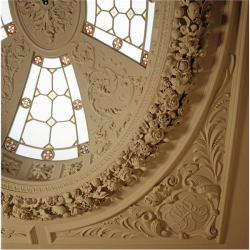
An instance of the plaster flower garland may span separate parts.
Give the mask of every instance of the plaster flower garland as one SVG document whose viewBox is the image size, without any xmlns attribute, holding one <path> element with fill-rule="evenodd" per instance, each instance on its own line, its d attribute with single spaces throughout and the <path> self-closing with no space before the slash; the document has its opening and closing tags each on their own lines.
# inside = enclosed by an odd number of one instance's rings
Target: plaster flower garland
<svg viewBox="0 0 250 250">
<path fill-rule="evenodd" d="M 147 171 L 146 161 L 148 157 L 156 157 L 158 153 L 159 144 L 168 142 L 171 138 L 171 132 L 182 123 L 182 118 L 185 108 L 189 101 L 190 88 L 197 73 L 204 69 L 198 60 L 205 55 L 205 48 L 210 44 L 206 35 L 209 33 L 210 19 L 211 14 L 210 10 L 211 2 L 198 0 L 191 3 L 187 0 L 182 0 L 181 7 L 176 8 L 174 13 L 175 18 L 172 22 L 172 34 L 173 40 L 169 46 L 171 51 L 168 55 L 166 63 L 167 72 L 161 79 L 161 85 L 157 95 L 157 100 L 150 107 L 148 113 L 145 114 L 143 122 L 132 139 L 128 147 L 113 164 L 90 183 L 86 183 L 78 189 L 57 196 L 44 198 L 25 198 L 18 196 L 14 196 L 7 194 L 2 194 L 2 212 L 5 217 L 11 216 L 25 220 L 32 220 L 36 219 L 47 220 L 78 215 L 98 207 L 108 199 L 112 199 L 118 190 L 125 186 L 132 185 L 143 173 Z"/>
</svg>

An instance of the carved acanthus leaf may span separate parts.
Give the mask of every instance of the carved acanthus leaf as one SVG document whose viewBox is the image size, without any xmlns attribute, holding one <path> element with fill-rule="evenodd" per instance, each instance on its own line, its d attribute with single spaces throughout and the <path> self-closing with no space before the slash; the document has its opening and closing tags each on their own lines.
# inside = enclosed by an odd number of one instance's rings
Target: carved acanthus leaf
<svg viewBox="0 0 250 250">
<path fill-rule="evenodd" d="M 2 228 L 1 229 L 1 237 L 4 238 L 9 238 L 18 236 L 18 237 L 22 236 L 20 237 L 26 237 L 27 235 L 23 233 L 13 230 Z"/>
<path fill-rule="evenodd" d="M 226 124 L 227 120 L 223 117 L 223 113 L 226 114 L 227 112 L 227 108 L 226 104 L 229 102 L 230 94 L 223 92 L 232 75 L 234 69 L 235 61 L 233 56 L 231 54 L 231 64 L 229 69 L 225 69 L 226 73 L 225 78 L 217 94 L 214 99 L 210 109 L 209 114 L 206 120 L 204 128 L 200 130 L 201 138 L 194 142 L 194 147 L 193 151 L 195 154 L 193 158 L 194 162 L 198 162 L 203 167 L 210 169 L 213 174 L 215 179 L 219 180 L 223 168 L 223 164 L 222 162 L 224 154 L 224 140 L 226 132 Z"/>
<path fill-rule="evenodd" d="M 1 85 L 2 83 L 1 92 L 1 104 L 4 105 L 11 99 L 13 93 L 14 87 L 14 77 L 15 75 L 19 70 L 24 58 L 28 55 L 30 50 L 28 45 L 25 40 L 21 37 L 12 41 L 10 44 L 2 46 L 1 49 L 2 54 L 1 55 Z"/>
<path fill-rule="evenodd" d="M 83 165 L 83 162 L 74 162 L 76 163 L 67 164 L 63 164 L 63 177 L 64 177 L 74 174 L 78 172 L 82 169 Z"/>
<path fill-rule="evenodd" d="M 21 13 L 30 20 L 30 24 L 32 25 L 35 35 L 37 31 L 42 32 L 48 37 L 48 44 L 54 42 L 56 34 L 61 30 L 61 31 L 65 32 L 66 27 L 72 25 L 72 18 L 75 12 L 76 8 L 76 0 L 49 0 L 47 5 L 44 4 L 43 1 L 37 0 L 18 0 L 17 2 L 20 8 Z"/>
<path fill-rule="evenodd" d="M 2 173 L 16 176 L 19 170 L 21 162 L 18 161 L 3 154 L 2 156 L 1 163 L 1 171 Z"/>
<path fill-rule="evenodd" d="M 48 164 L 33 164 L 33 165 L 29 173 L 29 177 L 30 179 L 39 180 L 46 180 L 50 179 L 54 169 L 54 165 Z"/>
</svg>

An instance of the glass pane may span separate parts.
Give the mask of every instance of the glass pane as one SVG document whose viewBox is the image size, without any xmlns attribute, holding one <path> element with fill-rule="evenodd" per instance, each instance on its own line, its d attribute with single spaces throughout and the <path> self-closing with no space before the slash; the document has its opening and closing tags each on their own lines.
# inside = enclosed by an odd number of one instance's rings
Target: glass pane
<svg viewBox="0 0 250 250">
<path fill-rule="evenodd" d="M 4 38 L 8 37 L 6 33 L 4 28 L 1 28 L 1 40 L 6 39 Z"/>
<path fill-rule="evenodd" d="M 121 47 L 120 52 L 124 53 L 125 54 L 131 58 L 137 61 L 138 62 L 140 62 L 141 56 L 142 51 L 138 48 L 137 48 L 132 45 L 125 42 L 124 41 L 122 48 Z"/>
<path fill-rule="evenodd" d="M 53 110 L 52 114 L 53 118 L 57 121 L 61 121 L 70 120 L 70 119 L 73 115 L 73 111 L 71 101 L 70 99 L 64 96 L 59 96 L 54 100 L 53 105 Z"/>
<path fill-rule="evenodd" d="M 128 36 L 129 34 L 129 20 L 125 14 L 118 14 L 114 19 L 114 28 L 115 34 L 119 37 L 123 39 L 124 38 Z"/>
<path fill-rule="evenodd" d="M 129 10 L 130 6 L 130 0 L 121 0 L 123 1 L 119 0 L 115 0 L 115 5 L 118 11 L 121 12 L 125 13 Z"/>
<path fill-rule="evenodd" d="M 113 6 L 114 1 L 112 0 L 97 0 L 97 3 L 102 10 L 107 10 L 109 11 Z"/>
<path fill-rule="evenodd" d="M 45 123 L 40 122 L 32 120 L 26 124 L 24 132 L 22 137 L 25 143 L 26 144 L 37 147 L 44 147 L 49 143 L 50 127 Z"/>
<path fill-rule="evenodd" d="M 101 12 L 97 17 L 96 26 L 97 26 L 102 29 L 107 31 L 112 28 L 112 19 L 111 15 L 107 12 Z"/>
<path fill-rule="evenodd" d="M 43 67 L 50 68 L 59 68 L 61 67 L 61 63 L 59 58 L 44 58 L 43 63 Z"/>
<path fill-rule="evenodd" d="M 61 122 L 56 124 L 52 127 L 51 136 L 51 145 L 55 148 L 59 148 L 70 147 L 74 144 L 77 139 L 76 135 L 76 131 L 75 124 L 74 124 L 71 122 Z"/>
<path fill-rule="evenodd" d="M 76 158 L 78 157 L 78 151 L 77 147 L 75 148 L 60 150 L 55 150 L 54 153 L 55 151 L 55 156 L 53 160 L 66 160 Z"/>
<path fill-rule="evenodd" d="M 51 73 L 47 70 L 48 69 L 42 68 L 38 83 L 37 87 L 41 94 L 43 94 L 47 95 L 52 89 L 52 77 Z"/>
<path fill-rule="evenodd" d="M 152 33 L 153 24 L 154 16 L 155 3 L 150 3 L 149 1 L 148 6 L 148 10 L 147 25 L 146 36 L 144 49 L 149 52 L 150 48 L 151 39 Z"/>
<path fill-rule="evenodd" d="M 19 141 L 24 125 L 28 115 L 30 109 L 28 108 L 23 108 L 20 106 L 17 113 L 13 124 L 11 130 L 9 134 L 9 138 L 10 137 L 18 141 Z"/>
<path fill-rule="evenodd" d="M 22 145 L 19 145 L 17 150 L 16 153 L 16 154 L 31 158 L 36 159 L 40 159 L 41 161 L 41 155 L 43 151 L 42 149 L 38 149 Z"/>
<path fill-rule="evenodd" d="M 76 121 L 77 128 L 78 134 L 78 143 L 80 144 L 89 141 L 88 132 L 86 121 L 85 114 L 83 109 L 79 110 L 77 110 L 75 111 Z"/>
<path fill-rule="evenodd" d="M 35 91 L 37 81 L 39 73 L 41 68 L 40 67 L 33 64 L 32 64 L 31 68 L 26 85 L 23 96 L 23 98 L 29 98 L 32 102 Z"/>
<path fill-rule="evenodd" d="M 92 23 L 90 24 L 95 24 L 95 20 L 96 8 L 96 1 L 94 0 L 87 0 L 87 22 Z"/>
<path fill-rule="evenodd" d="M 94 37 L 106 44 L 110 46 L 112 46 L 113 41 L 115 37 L 112 35 L 101 30 L 97 28 L 95 28 Z"/>
<path fill-rule="evenodd" d="M 1 0 L 1 14 L 3 21 L 4 25 L 8 24 L 8 23 L 12 22 L 12 18 L 10 12 L 8 0 Z"/>
<path fill-rule="evenodd" d="M 131 39 L 133 44 L 137 46 L 140 46 L 143 42 L 144 39 L 145 23 L 144 19 L 140 16 L 135 16 L 131 21 Z"/>
<path fill-rule="evenodd" d="M 35 120 L 36 119 L 43 121 L 47 121 L 51 116 L 52 111 L 51 110 L 52 101 L 46 96 L 39 95 L 34 99 L 31 110 L 31 114 Z"/>
<path fill-rule="evenodd" d="M 138 14 L 142 14 L 146 9 L 146 0 L 132 0 L 132 7 L 135 13 Z"/>
<path fill-rule="evenodd" d="M 64 68 L 68 83 L 70 91 L 70 93 L 72 100 L 73 101 L 77 99 L 81 99 L 81 98 L 79 90 L 78 85 L 74 71 L 72 65 L 70 65 Z"/>
<path fill-rule="evenodd" d="M 53 74 L 53 90 L 59 95 L 65 94 L 65 92 L 66 92 L 68 88 L 66 80 L 64 73 L 62 69 L 57 69 Z"/>
</svg>

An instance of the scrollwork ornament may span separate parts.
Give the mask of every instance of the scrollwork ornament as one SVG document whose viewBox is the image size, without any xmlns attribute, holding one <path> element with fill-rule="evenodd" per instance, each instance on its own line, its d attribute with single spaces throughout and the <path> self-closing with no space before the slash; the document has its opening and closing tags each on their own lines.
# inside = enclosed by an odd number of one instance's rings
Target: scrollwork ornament
<svg viewBox="0 0 250 250">
<path fill-rule="evenodd" d="M 209 32 L 209 20 L 208 15 L 210 3 L 204 2 L 199 2 L 199 14 L 194 21 L 185 14 L 186 24 L 177 20 L 172 22 L 182 26 L 173 28 L 184 35 L 175 38 L 175 45 L 170 45 L 171 54 L 167 59 L 167 69 L 169 73 L 161 77 L 157 98 L 145 115 L 143 120 L 128 146 L 110 166 L 98 176 L 95 182 L 87 182 L 75 190 L 63 194 L 45 198 L 34 197 L 28 198 L 3 194 L 2 199 L 3 214 L 6 218 L 11 216 L 26 220 L 32 220 L 36 219 L 45 220 L 79 215 L 99 207 L 107 200 L 113 200 L 116 192 L 127 186 L 132 185 L 148 170 L 147 161 L 151 158 L 157 157 L 159 153 L 159 145 L 170 141 L 172 131 L 182 123 L 181 112 L 177 112 L 187 105 L 191 87 L 198 71 L 194 63 L 198 58 L 204 55 L 205 51 L 201 42 L 202 37 Z M 86 42 L 74 44 L 73 58 L 81 68 L 81 62 L 87 62 L 89 65 L 88 69 L 89 97 L 101 116 L 112 116 L 119 113 L 118 109 L 113 110 L 108 108 L 103 110 L 103 106 L 95 103 L 97 99 L 96 93 L 101 93 L 107 97 L 116 89 L 119 77 L 110 69 L 103 67 L 98 73 L 94 66 L 94 48 Z M 178 170 L 176 176 L 163 181 L 162 186 L 156 187 L 157 191 L 149 193 L 147 200 L 149 207 L 161 206 L 163 200 L 168 204 L 174 203 L 178 197 L 178 187 L 182 185 L 185 190 L 189 189 L 206 196 L 207 188 L 217 197 L 219 192 L 212 182 L 201 177 L 192 177 L 190 173 L 196 172 L 199 165 L 195 163 Z M 141 222 L 147 229 L 146 235 L 155 235 L 159 237 L 168 237 L 172 231 L 166 225 L 162 225 L 161 212 L 154 212 L 149 210 L 140 217 Z M 200 29 L 194 34 L 190 34 L 191 21 Z M 182 50 L 179 44 L 193 44 L 189 50 Z M 124 79 L 121 83 L 121 88 L 129 88 L 128 80 Z M 132 224 L 132 228 L 140 232 L 140 225 Z M 181 8 L 185 9 L 190 3 L 183 3 Z M 190 31 L 185 35 L 185 29 Z M 188 173 L 185 168 L 191 169 Z M 213 225 L 214 218 L 210 221 Z M 105 76 L 109 76 L 109 82 Z M 106 150 L 102 148 L 100 153 Z"/>
</svg>

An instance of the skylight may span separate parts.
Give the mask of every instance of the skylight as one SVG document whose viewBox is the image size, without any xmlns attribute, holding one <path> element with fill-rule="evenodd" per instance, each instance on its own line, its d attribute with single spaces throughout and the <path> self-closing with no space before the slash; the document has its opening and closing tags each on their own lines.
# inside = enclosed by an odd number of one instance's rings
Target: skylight
<svg viewBox="0 0 250 250">
<path fill-rule="evenodd" d="M 88 134 L 84 111 L 82 105 L 82 101 L 74 71 L 67 54 L 59 58 L 44 58 L 38 55 L 34 55 L 33 61 L 25 87 L 20 102 L 18 109 L 4 146 L 6 150 L 26 157 L 43 160 L 65 160 L 75 158 L 88 152 Z"/>
<path fill-rule="evenodd" d="M 10 12 L 8 0 L 2 0 L 1 3 L 1 40 L 5 39 L 5 38 L 14 34 L 15 32 L 16 34 L 16 28 L 12 20 L 12 18 Z"/>
<path fill-rule="evenodd" d="M 142 65 L 146 67 L 148 63 L 149 54 L 152 32 L 155 3 L 151 0 L 87 0 L 87 15 L 84 26 L 84 33 L 97 39 L 134 60 Z"/>
</svg>

